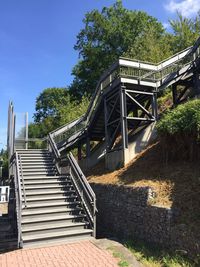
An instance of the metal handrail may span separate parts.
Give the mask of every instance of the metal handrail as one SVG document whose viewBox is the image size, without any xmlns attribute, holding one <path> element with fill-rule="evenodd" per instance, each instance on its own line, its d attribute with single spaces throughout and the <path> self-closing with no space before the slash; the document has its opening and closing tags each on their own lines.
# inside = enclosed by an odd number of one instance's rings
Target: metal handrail
<svg viewBox="0 0 200 267">
<path fill-rule="evenodd" d="M 91 187 L 82 171 L 74 157 L 72 153 L 70 152 L 68 156 L 68 158 L 77 171 L 79 176 L 80 176 L 82 183 L 86 190 L 88 195 L 91 199 L 96 196 L 95 195 L 95 194 Z"/>
<path fill-rule="evenodd" d="M 67 157 L 69 163 L 70 171 L 70 176 L 77 192 L 88 215 L 90 222 L 91 225 L 93 229 L 93 236 L 96 237 L 96 210 L 97 212 L 96 203 L 96 197 L 94 192 L 88 182 L 81 169 L 72 154 L 71 152 Z M 50 135 L 49 133 L 48 138 L 50 149 L 53 153 L 56 160 L 56 161 L 60 163 L 61 157 L 59 156 L 61 156 L 53 139 L 51 133 Z M 60 175 L 60 169 L 61 168 L 57 167 L 59 173 Z"/>
<path fill-rule="evenodd" d="M 19 159 L 21 173 L 21 177 L 22 181 L 23 191 L 24 201 L 25 207 L 27 207 L 26 194 L 24 180 L 23 171 L 21 157 L 22 156 L 18 155 L 17 151 L 16 154 L 17 159 L 20 158 Z M 18 163 L 18 159 L 17 161 L 17 165 Z"/>
<path fill-rule="evenodd" d="M 72 180 L 73 183 L 79 196 L 80 197 L 86 211 L 90 220 L 90 223 L 93 229 L 93 236 L 96 237 L 96 214 L 97 210 L 96 203 L 96 198 L 95 194 L 87 180 L 79 166 L 72 153 L 69 153 L 68 158 L 68 160 L 70 164 L 70 172 Z"/>
<path fill-rule="evenodd" d="M 61 155 L 58 149 L 57 148 L 57 147 L 51 133 L 49 134 L 47 139 L 50 147 L 52 151 L 53 152 L 56 159 L 57 161 L 59 159 Z"/>
<path fill-rule="evenodd" d="M 16 204 L 16 211 L 17 221 L 18 239 L 18 246 L 21 247 L 22 245 L 22 233 L 21 226 L 22 208 L 22 201 L 21 190 L 20 175 L 18 162 L 17 153 L 15 153 L 15 156 L 12 161 L 11 165 L 14 165 L 14 184 L 15 188 Z"/>
<path fill-rule="evenodd" d="M 53 136 L 55 136 L 64 132 L 65 132 L 65 130 L 72 127 L 71 124 L 75 125 L 76 123 L 80 123 L 81 120 L 84 119 L 84 115 L 82 116 L 77 118 L 62 126 L 56 129 L 49 133 Z"/>
<path fill-rule="evenodd" d="M 47 137 L 42 137 L 44 138 L 25 138 L 27 139 L 21 138 L 15 138 L 15 144 L 17 142 L 21 142 L 19 141 L 24 142 L 27 144 L 27 145 L 25 149 L 28 149 L 28 143 L 33 142 L 38 142 L 38 141 L 42 143 L 43 142 L 47 141 Z"/>
<path fill-rule="evenodd" d="M 193 46 L 192 46 L 185 48 L 186 49 L 180 51 L 165 59 L 157 63 L 152 63 L 154 62 L 140 60 L 127 58 L 128 57 L 120 57 L 120 59 L 123 59 L 129 61 L 136 62 L 142 64 L 150 65 L 158 67 L 159 66 L 161 67 L 163 63 L 169 61 L 173 58 L 177 56 L 178 56 L 184 52 L 188 51 L 189 53 L 190 49 L 192 51 Z"/>
</svg>

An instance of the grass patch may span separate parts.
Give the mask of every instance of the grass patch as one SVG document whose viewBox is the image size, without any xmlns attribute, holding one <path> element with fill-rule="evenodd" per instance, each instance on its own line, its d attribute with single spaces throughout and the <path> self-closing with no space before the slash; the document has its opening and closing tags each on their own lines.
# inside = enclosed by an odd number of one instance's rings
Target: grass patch
<svg viewBox="0 0 200 267">
<path fill-rule="evenodd" d="M 161 250 L 160 248 L 152 246 L 147 245 L 142 242 L 137 242 L 129 241 L 125 243 L 125 246 L 133 253 L 137 260 L 141 262 L 144 266 L 153 267 L 190 267 L 199 266 L 198 263 L 193 262 L 184 256 L 177 254 L 172 254 L 165 250 Z"/>
<path fill-rule="evenodd" d="M 118 265 L 121 267 L 128 267 L 129 265 L 129 263 L 124 259 L 124 255 L 122 253 L 115 251 L 115 249 L 116 248 L 112 247 L 107 248 L 112 251 L 113 256 L 118 259 L 119 259 Z"/>
</svg>

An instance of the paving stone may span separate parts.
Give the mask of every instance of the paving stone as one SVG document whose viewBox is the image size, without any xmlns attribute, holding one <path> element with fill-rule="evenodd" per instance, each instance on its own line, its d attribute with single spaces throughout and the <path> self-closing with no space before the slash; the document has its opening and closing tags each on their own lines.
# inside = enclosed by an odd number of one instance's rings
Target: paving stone
<svg viewBox="0 0 200 267">
<path fill-rule="evenodd" d="M 117 267 L 118 260 L 105 250 L 99 248 L 89 241 L 80 241 L 80 242 L 47 247 L 38 248 L 30 249 L 25 249 L 8 252 L 4 253 L 0 255 L 0 266 L 5 267 L 42 267 L 76 267 L 85 267 L 83 266 L 92 267 Z"/>
</svg>

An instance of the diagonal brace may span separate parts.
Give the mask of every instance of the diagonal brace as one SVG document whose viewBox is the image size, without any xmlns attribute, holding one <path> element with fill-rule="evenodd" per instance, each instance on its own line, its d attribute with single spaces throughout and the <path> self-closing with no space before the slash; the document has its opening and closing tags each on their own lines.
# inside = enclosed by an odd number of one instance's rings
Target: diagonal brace
<svg viewBox="0 0 200 267">
<path fill-rule="evenodd" d="M 126 91 L 126 94 L 132 101 L 136 103 L 136 105 L 138 105 L 144 112 L 146 114 L 151 118 L 154 118 L 152 114 L 145 108 L 134 98 L 128 93 Z"/>
</svg>

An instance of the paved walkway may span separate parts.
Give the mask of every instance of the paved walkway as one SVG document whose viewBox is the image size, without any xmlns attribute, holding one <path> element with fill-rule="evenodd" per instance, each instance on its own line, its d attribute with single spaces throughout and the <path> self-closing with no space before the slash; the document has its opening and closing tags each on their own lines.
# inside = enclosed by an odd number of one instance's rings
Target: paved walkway
<svg viewBox="0 0 200 267">
<path fill-rule="evenodd" d="M 17 250 L 0 254 L 0 267 L 117 267 L 119 259 L 114 258 L 108 251 L 99 248 L 89 241 L 80 241 L 80 242 L 40 248 L 26 249 Z"/>
</svg>

